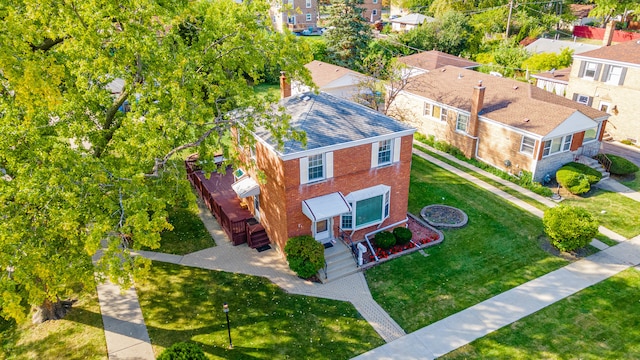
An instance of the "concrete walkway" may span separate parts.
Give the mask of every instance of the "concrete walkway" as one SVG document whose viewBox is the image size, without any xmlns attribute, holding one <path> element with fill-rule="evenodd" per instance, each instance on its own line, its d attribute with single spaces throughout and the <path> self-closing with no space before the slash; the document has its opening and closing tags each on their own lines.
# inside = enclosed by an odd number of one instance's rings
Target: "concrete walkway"
<svg viewBox="0 0 640 360">
<path fill-rule="evenodd" d="M 595 186 L 602 189 L 618 193 L 633 200 L 640 202 L 640 193 L 633 190 L 610 178 L 598 182 Z"/>
</svg>

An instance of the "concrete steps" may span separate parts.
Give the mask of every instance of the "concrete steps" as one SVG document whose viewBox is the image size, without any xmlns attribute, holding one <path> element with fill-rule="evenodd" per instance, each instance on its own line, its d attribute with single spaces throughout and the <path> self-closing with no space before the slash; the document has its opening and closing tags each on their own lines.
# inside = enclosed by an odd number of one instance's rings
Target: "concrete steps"
<svg viewBox="0 0 640 360">
<path fill-rule="evenodd" d="M 601 181 L 609 178 L 610 177 L 610 173 L 606 171 L 604 167 L 602 166 L 598 160 L 591 158 L 583 156 L 580 156 L 576 162 L 584 164 L 598 171 L 602 174 L 602 178 Z"/>
<path fill-rule="evenodd" d="M 323 270 L 319 271 L 318 276 L 324 284 L 352 274 L 360 270 L 357 265 L 351 253 L 351 250 L 337 238 L 334 246 L 326 249 L 325 252 L 325 260 L 327 264 L 327 273 L 326 279 Z"/>
</svg>

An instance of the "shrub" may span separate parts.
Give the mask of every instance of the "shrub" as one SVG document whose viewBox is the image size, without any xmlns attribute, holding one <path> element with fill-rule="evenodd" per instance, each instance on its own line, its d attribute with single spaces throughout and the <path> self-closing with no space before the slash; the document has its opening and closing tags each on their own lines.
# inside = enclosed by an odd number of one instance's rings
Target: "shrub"
<svg viewBox="0 0 640 360">
<path fill-rule="evenodd" d="M 628 145 L 634 145 L 634 144 L 631 140 L 627 139 L 619 141 L 623 144 Z"/>
<path fill-rule="evenodd" d="M 565 165 L 558 170 L 556 174 L 557 181 L 564 187 L 573 194 L 582 194 L 588 192 L 590 189 L 591 185 L 600 181 L 602 174 L 596 170 L 589 167 L 583 164 L 572 162 Z"/>
<path fill-rule="evenodd" d="M 586 209 L 562 205 L 546 210 L 543 217 L 543 221 L 545 232 L 549 238 L 553 246 L 562 251 L 571 251 L 588 245 L 598 232 L 598 223 Z"/>
<path fill-rule="evenodd" d="M 395 245 L 396 241 L 396 237 L 391 232 L 387 231 L 381 231 L 375 235 L 374 241 L 377 246 L 383 249 L 387 249 Z"/>
<path fill-rule="evenodd" d="M 393 236 L 394 234 L 396 240 L 396 244 L 403 245 L 407 243 L 411 240 L 412 236 L 412 232 L 408 228 L 402 227 L 398 227 L 394 229 L 393 230 Z"/>
<path fill-rule="evenodd" d="M 163 351 L 157 358 L 157 360 L 206 360 L 207 358 L 202 349 L 197 345 L 193 343 L 183 342 L 178 342 Z"/>
<path fill-rule="evenodd" d="M 634 173 L 640 170 L 638 166 L 633 163 L 625 158 L 611 154 L 605 154 L 611 161 L 611 165 L 609 170 L 611 174 L 620 175 L 626 175 Z"/>
<path fill-rule="evenodd" d="M 309 235 L 304 235 L 302 236 L 294 237 L 289 239 L 284 249 L 290 268 L 302 278 L 309 278 L 317 273 L 324 265 L 325 260 L 324 255 L 324 246 Z"/>
</svg>

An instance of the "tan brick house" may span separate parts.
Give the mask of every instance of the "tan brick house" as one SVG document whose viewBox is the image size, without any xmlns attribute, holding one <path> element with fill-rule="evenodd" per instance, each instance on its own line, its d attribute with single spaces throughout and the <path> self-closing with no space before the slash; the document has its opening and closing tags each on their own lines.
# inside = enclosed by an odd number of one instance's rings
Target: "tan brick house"
<svg viewBox="0 0 640 360">
<path fill-rule="evenodd" d="M 272 243 L 282 250 L 289 238 L 301 235 L 312 235 L 318 242 L 327 243 L 344 233 L 356 241 L 364 238 L 365 234 L 381 228 L 400 226 L 406 221 L 413 135 L 416 129 L 361 105 L 321 92 L 317 94 L 310 92 L 291 96 L 291 88 L 285 79 L 281 79 L 283 99 L 280 104 L 291 117 L 290 124 L 294 129 L 306 131 L 306 145 L 290 139 L 281 147 L 266 128 L 258 128 L 253 133 L 258 141 L 251 152 L 255 166 L 264 175 L 264 181 L 253 181 L 253 192 L 245 190 L 249 209 L 265 228 Z M 256 170 L 247 170 L 252 179 L 258 179 Z"/>
<path fill-rule="evenodd" d="M 615 139 L 620 140 L 628 139 L 635 143 L 640 142 L 640 118 L 638 114 L 638 105 L 640 105 L 640 41 L 633 40 L 615 45 L 605 46 L 599 49 L 575 55 L 569 78 L 566 97 L 580 103 L 610 113 L 607 130 Z"/>
<path fill-rule="evenodd" d="M 397 96 L 388 113 L 409 122 L 421 132 L 447 142 L 461 149 L 468 158 L 475 158 L 511 173 L 518 174 L 522 171 L 531 172 L 535 181 L 541 181 L 546 175 L 553 176 L 559 167 L 581 155 L 595 155 L 599 149 L 608 114 L 543 90 L 530 84 L 446 65 L 441 69 L 410 78 L 406 88 Z"/>
</svg>

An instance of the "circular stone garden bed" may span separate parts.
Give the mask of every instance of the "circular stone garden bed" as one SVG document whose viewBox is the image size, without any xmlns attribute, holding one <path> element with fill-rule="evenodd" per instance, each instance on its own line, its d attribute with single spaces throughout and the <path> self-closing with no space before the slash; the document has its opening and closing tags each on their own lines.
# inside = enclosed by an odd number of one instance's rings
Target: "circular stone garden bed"
<svg viewBox="0 0 640 360">
<path fill-rule="evenodd" d="M 434 205 L 430 205 L 423 208 L 420 213 L 421 217 L 430 225 L 435 227 L 452 228 L 457 228 L 465 226 L 468 221 L 468 216 L 461 210 L 457 208 L 445 205 L 436 204 Z"/>
</svg>

